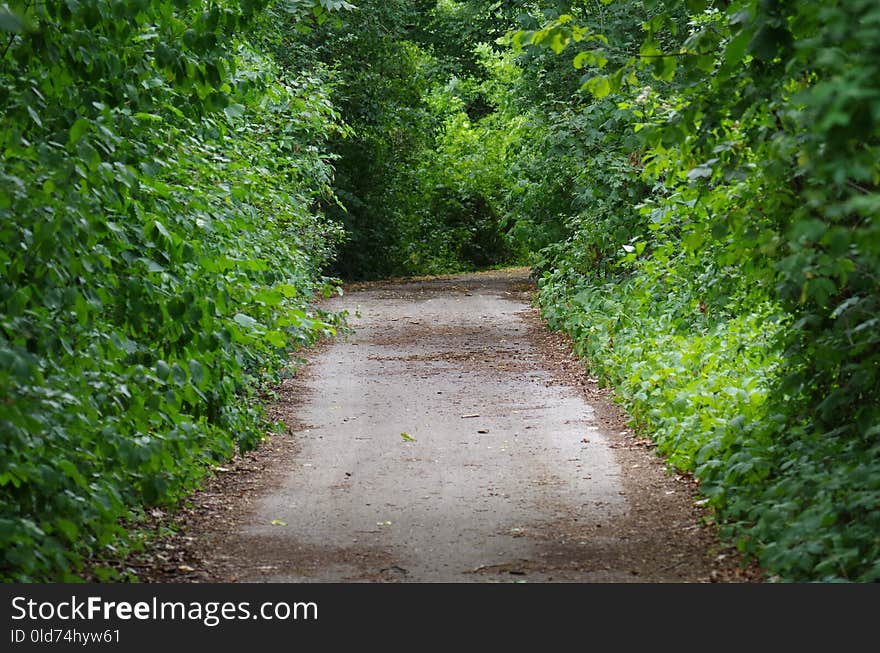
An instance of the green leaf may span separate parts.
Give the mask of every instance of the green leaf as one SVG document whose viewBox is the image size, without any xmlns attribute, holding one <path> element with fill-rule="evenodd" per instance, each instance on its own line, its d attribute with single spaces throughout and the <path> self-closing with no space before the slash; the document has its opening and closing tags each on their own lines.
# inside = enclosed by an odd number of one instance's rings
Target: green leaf
<svg viewBox="0 0 880 653">
<path fill-rule="evenodd" d="M 724 64 L 726 68 L 731 68 L 739 64 L 743 59 L 754 34 L 749 30 L 743 30 L 733 38 L 727 45 L 724 52 Z"/>
<path fill-rule="evenodd" d="M 194 359 L 189 359 L 188 365 L 192 382 L 197 386 L 201 386 L 204 380 L 204 369 L 198 361 Z"/>
<path fill-rule="evenodd" d="M 284 297 L 280 289 L 264 289 L 255 296 L 255 301 L 259 302 L 269 307 L 277 306 L 282 303 Z"/>
<path fill-rule="evenodd" d="M 678 61 L 676 57 L 672 56 L 659 56 L 654 59 L 652 67 L 652 73 L 655 78 L 659 80 L 669 81 L 673 79 L 677 66 Z"/>
<path fill-rule="evenodd" d="M 238 118 L 244 115 L 246 111 L 246 107 L 240 104 L 230 104 L 223 109 L 224 113 L 229 120 L 234 120 L 232 119 Z"/>
<path fill-rule="evenodd" d="M 407 442 L 413 442 L 416 440 L 412 436 L 405 432 L 401 432 L 400 434 L 403 440 Z"/>
<path fill-rule="evenodd" d="M 278 284 L 274 289 L 282 294 L 285 298 L 289 298 L 296 297 L 299 293 L 298 289 L 294 285 L 290 284 Z"/>
<path fill-rule="evenodd" d="M 662 57 L 663 53 L 654 37 L 650 37 L 645 40 L 640 47 L 640 56 L 644 59 L 649 60 L 649 63 L 653 63 L 654 58 Z"/>
<path fill-rule="evenodd" d="M 153 224 L 154 224 L 157 232 L 161 235 L 167 240 L 172 240 L 171 234 L 163 224 L 159 220 L 155 220 Z"/>
<path fill-rule="evenodd" d="M 769 25 L 765 25 L 757 32 L 751 40 L 749 46 L 750 52 L 758 59 L 765 61 L 772 61 L 780 52 L 780 51 L 790 43 L 792 38 L 791 34 L 786 28 Z"/>
<path fill-rule="evenodd" d="M 512 41 L 515 48 L 519 48 L 533 43 L 535 36 L 535 31 L 531 30 L 522 30 L 514 33 Z"/>
<path fill-rule="evenodd" d="M 157 376 L 160 380 L 164 381 L 168 379 L 170 375 L 171 369 L 167 362 L 163 360 L 159 360 L 156 364 L 156 372 Z"/>
<path fill-rule="evenodd" d="M 791 230 L 791 238 L 796 241 L 800 240 L 804 240 L 808 242 L 818 242 L 828 229 L 828 225 L 823 221 L 815 218 L 800 220 L 794 224 Z"/>
<path fill-rule="evenodd" d="M 265 337 L 272 345 L 279 348 L 283 348 L 287 345 L 288 339 L 286 335 L 282 332 L 275 330 L 266 333 Z"/>
<path fill-rule="evenodd" d="M 68 144 L 68 148 L 72 148 L 89 129 L 91 125 L 90 121 L 84 118 L 79 118 L 74 122 L 69 131 Z"/>
<path fill-rule="evenodd" d="M 11 33 L 19 33 L 25 30 L 25 26 L 23 20 L 9 9 L 7 5 L 0 5 L 0 31 Z"/>
<path fill-rule="evenodd" d="M 186 373 L 182 367 L 179 364 L 175 363 L 171 366 L 171 376 L 174 383 L 178 386 L 183 386 L 186 382 L 187 378 Z"/>
<path fill-rule="evenodd" d="M 713 174 L 713 168 L 706 166 L 698 166 L 688 171 L 686 176 L 689 181 L 695 181 L 702 178 L 711 178 Z"/>
<path fill-rule="evenodd" d="M 75 464 L 69 460 L 59 460 L 57 464 L 59 470 L 65 473 L 70 478 L 74 480 L 80 487 L 85 487 L 87 484 L 84 478 Z"/>
<path fill-rule="evenodd" d="M 586 65 L 594 66 L 603 69 L 608 62 L 608 60 L 605 54 L 602 50 L 588 50 L 578 53 L 573 61 L 574 68 L 580 70 Z"/>
<path fill-rule="evenodd" d="M 29 105 L 25 108 L 32 119 L 39 127 L 43 126 L 41 119 L 38 113 Z"/>
<path fill-rule="evenodd" d="M 550 47 L 555 54 L 559 54 L 567 47 L 571 40 L 570 35 L 567 30 L 555 30 L 552 34 L 549 41 Z"/>
<path fill-rule="evenodd" d="M 133 114 L 134 118 L 141 121 L 146 121 L 156 123 L 161 123 L 166 122 L 162 116 L 156 114 L 143 112 L 137 112 Z"/>
<path fill-rule="evenodd" d="M 597 76 L 592 78 L 583 84 L 582 88 L 590 92 L 596 99 L 601 99 L 609 95 L 611 91 L 611 85 L 607 76 Z"/>
<path fill-rule="evenodd" d="M 259 322 L 253 318 L 245 314 L 241 313 L 237 313 L 233 318 L 234 321 L 241 326 L 248 329 L 251 329 L 259 325 Z"/>
<path fill-rule="evenodd" d="M 149 272 L 160 273 L 165 272 L 165 267 L 153 260 L 148 258 L 142 258 L 137 259 L 144 264 Z"/>
<path fill-rule="evenodd" d="M 78 538 L 80 531 L 79 527 L 73 522 L 67 519 L 57 519 L 53 524 L 56 530 L 63 534 L 69 541 L 74 542 Z"/>
</svg>

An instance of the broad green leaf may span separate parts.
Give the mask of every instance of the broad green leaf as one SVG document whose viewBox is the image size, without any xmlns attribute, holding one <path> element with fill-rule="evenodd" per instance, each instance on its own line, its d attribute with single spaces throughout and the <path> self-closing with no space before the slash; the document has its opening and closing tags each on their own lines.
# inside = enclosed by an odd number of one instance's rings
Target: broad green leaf
<svg viewBox="0 0 880 653">
<path fill-rule="evenodd" d="M 133 114 L 134 118 L 141 121 L 146 121 L 156 123 L 161 123 L 166 120 L 160 115 L 152 113 L 142 112 L 137 112 Z"/>
<path fill-rule="evenodd" d="M 68 143 L 68 147 L 74 146 L 90 128 L 91 124 L 90 121 L 84 118 L 79 118 L 74 122 L 69 131 Z"/>
<path fill-rule="evenodd" d="M 678 61 L 675 56 L 667 55 L 665 56 L 658 56 L 653 60 L 652 73 L 655 78 L 660 80 L 669 81 L 673 79 L 677 67 Z"/>
<path fill-rule="evenodd" d="M 255 300 L 267 306 L 277 306 L 282 303 L 284 297 L 279 289 L 264 289 L 255 296 Z"/>
<path fill-rule="evenodd" d="M 609 95 L 611 91 L 611 85 L 608 78 L 605 76 L 597 76 L 592 78 L 583 84 L 582 87 L 591 93 L 596 99 L 601 99 Z"/>
<path fill-rule="evenodd" d="M 159 360 L 156 364 L 156 372 L 159 379 L 163 381 L 167 380 L 170 377 L 171 369 L 167 362 L 163 360 Z"/>
<path fill-rule="evenodd" d="M 768 25 L 764 25 L 754 36 L 749 43 L 749 51 L 758 59 L 765 61 L 770 61 L 774 59 L 783 47 L 789 44 L 791 40 L 791 33 L 785 28 Z"/>
<path fill-rule="evenodd" d="M 688 171 L 686 176 L 688 180 L 693 181 L 703 178 L 710 178 L 713 174 L 713 168 L 706 166 L 698 166 Z"/>
<path fill-rule="evenodd" d="M 246 111 L 246 109 L 243 105 L 239 104 L 231 104 L 226 106 L 223 110 L 228 119 L 232 120 L 240 117 L 244 115 Z"/>
<path fill-rule="evenodd" d="M 274 331 L 268 331 L 265 336 L 266 338 L 273 346 L 281 348 L 285 347 L 287 345 L 288 339 L 286 335 L 282 332 L 273 330 Z"/>
<path fill-rule="evenodd" d="M 178 363 L 174 363 L 171 367 L 171 377 L 176 386 L 182 386 L 186 383 L 187 379 L 186 372 Z"/>
<path fill-rule="evenodd" d="M 163 224 L 159 220 L 155 220 L 153 224 L 155 225 L 156 231 L 166 239 L 171 241 L 171 234 Z"/>
<path fill-rule="evenodd" d="M 197 386 L 201 386 L 204 380 L 204 370 L 200 362 L 194 359 L 189 359 L 188 365 L 192 382 Z"/>
<path fill-rule="evenodd" d="M 70 542 L 75 542 L 79 536 L 80 530 L 78 526 L 73 522 L 67 519 L 57 519 L 54 523 L 55 528 L 67 538 Z"/>
<path fill-rule="evenodd" d="M 729 68 L 736 66 L 742 61 L 753 36 L 751 30 L 742 30 L 727 45 L 724 52 L 724 65 Z"/>
<path fill-rule="evenodd" d="M 286 298 L 291 298 L 296 297 L 299 293 L 298 289 L 294 285 L 290 284 L 278 284 L 274 289 L 282 294 Z"/>
<path fill-rule="evenodd" d="M 251 329 L 259 325 L 258 321 L 247 315 L 242 313 L 237 313 L 233 319 L 236 323 L 245 328 Z"/>
</svg>

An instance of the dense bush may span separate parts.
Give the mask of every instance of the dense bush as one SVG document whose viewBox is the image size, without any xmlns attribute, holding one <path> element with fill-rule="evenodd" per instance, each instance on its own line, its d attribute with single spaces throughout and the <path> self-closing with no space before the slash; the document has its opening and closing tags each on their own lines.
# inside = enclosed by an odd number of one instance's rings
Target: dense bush
<svg viewBox="0 0 880 653">
<path fill-rule="evenodd" d="M 288 351 L 332 328 L 307 308 L 340 230 L 316 213 L 316 205 L 330 197 L 331 168 L 322 145 L 339 126 L 320 79 L 282 76 L 271 60 L 249 45 L 247 30 L 261 3 L 84 0 L 29 3 L 24 11 L 0 10 L 3 34 L 0 100 L 0 366 L 0 577 L 6 580 L 69 579 L 83 555 L 115 550 L 125 536 L 120 523 L 141 505 L 171 501 L 196 481 L 210 464 L 257 443 L 265 431 L 254 395 L 259 380 L 284 365 Z"/>
<path fill-rule="evenodd" d="M 330 213 L 346 227 L 347 237 L 333 270 L 346 278 L 370 278 L 391 275 L 446 272 L 502 263 L 513 259 L 506 236 L 507 224 L 496 206 L 508 183 L 502 172 L 509 142 L 517 136 L 498 121 L 491 129 L 497 94 L 491 87 L 501 48 L 493 40 L 510 28 L 515 7 L 501 8 L 502 3 L 436 1 L 409 2 L 364 0 L 355 9 L 310 30 L 305 42 L 318 59 L 335 72 L 333 97 L 352 133 L 332 140 L 332 150 L 338 154 L 334 189 L 341 201 Z"/>
<path fill-rule="evenodd" d="M 873 2 L 692 2 L 654 2 L 571 3 L 570 10 L 516 36 L 520 43 L 574 53 L 590 101 L 576 95 L 569 103 L 606 146 L 599 156 L 583 150 L 583 138 L 569 138 L 567 150 L 581 165 L 570 195 L 589 198 L 569 221 L 570 237 L 545 252 L 541 288 L 543 309 L 553 324 L 571 331 L 591 365 L 618 389 L 634 416 L 677 466 L 695 471 L 726 530 L 773 575 L 791 580 L 880 579 L 880 342 L 876 316 L 880 294 L 880 223 L 878 219 L 880 92 L 876 53 L 880 10 Z M 639 15 L 641 34 L 626 28 Z"/>
</svg>

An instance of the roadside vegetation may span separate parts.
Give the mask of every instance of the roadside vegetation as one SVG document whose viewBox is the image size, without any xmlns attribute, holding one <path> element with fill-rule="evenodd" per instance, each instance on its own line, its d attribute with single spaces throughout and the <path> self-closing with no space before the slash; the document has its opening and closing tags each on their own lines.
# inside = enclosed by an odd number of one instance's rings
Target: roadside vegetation
<svg viewBox="0 0 880 653">
<path fill-rule="evenodd" d="M 654 439 L 671 466 L 694 473 L 722 535 L 759 561 L 771 578 L 787 581 L 878 581 L 880 574 L 880 7 L 873 1 L 660 0 L 506 1 L 403 0 L 157 1 L 78 0 L 0 4 L 0 443 L 0 576 L 5 580 L 75 579 L 82 563 L 136 545 L 134 524 L 145 507 L 174 503 L 237 449 L 253 448 L 270 431 L 260 407 L 265 388 L 286 371 L 291 352 L 334 332 L 341 318 L 314 309 L 314 294 L 335 292 L 335 280 L 447 272 L 518 263 L 533 266 L 547 323 L 571 334 L 586 365 L 618 394 L 640 432 Z"/>
</svg>

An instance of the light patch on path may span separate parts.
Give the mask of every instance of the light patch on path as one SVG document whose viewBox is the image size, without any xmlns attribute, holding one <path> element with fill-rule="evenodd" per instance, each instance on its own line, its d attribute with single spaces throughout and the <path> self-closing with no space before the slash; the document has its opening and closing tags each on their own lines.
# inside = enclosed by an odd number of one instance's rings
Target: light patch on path
<svg viewBox="0 0 880 653">
<path fill-rule="evenodd" d="M 356 334 L 329 347 L 313 364 L 309 396 L 300 414 L 308 426 L 300 432 L 301 450 L 297 464 L 281 488 L 263 501 L 246 533 L 259 539 L 290 539 L 294 546 L 382 550 L 391 556 L 385 570 L 415 581 L 470 580 L 474 571 L 541 558 L 543 540 L 560 520 L 606 521 L 627 511 L 617 465 L 589 405 L 569 387 L 548 385 L 551 375 L 529 341 L 521 313 L 527 307 L 509 291 L 476 287 L 470 292 L 410 294 L 405 287 L 390 293 L 376 290 L 352 294 L 333 308 L 355 308 L 360 316 L 351 320 Z M 343 559 L 320 570 L 319 580 L 340 580 L 382 570 L 358 570 L 355 560 Z M 304 580 L 294 564 L 270 580 Z"/>
<path fill-rule="evenodd" d="M 650 444 L 627 431 L 624 416 L 586 375 L 562 338 L 545 331 L 529 303 L 532 289 L 524 269 L 393 283 L 368 284 L 330 302 L 329 309 L 350 311 L 353 332 L 307 354 L 308 366 L 281 387 L 273 413 L 288 423 L 288 435 L 273 437 L 263 448 L 237 460 L 195 496 L 175 556 L 187 564 L 163 573 L 174 580 L 285 582 L 669 582 L 750 579 L 735 568 L 735 554 L 719 546 L 696 506 L 693 480 L 666 472 Z"/>
</svg>

